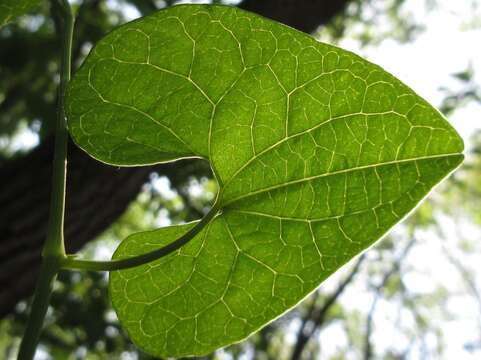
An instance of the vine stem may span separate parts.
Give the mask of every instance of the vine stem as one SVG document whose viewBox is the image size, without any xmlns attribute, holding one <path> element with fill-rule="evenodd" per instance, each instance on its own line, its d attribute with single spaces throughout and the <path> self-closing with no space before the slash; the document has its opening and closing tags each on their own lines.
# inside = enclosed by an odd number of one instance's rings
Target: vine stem
<svg viewBox="0 0 481 360">
<path fill-rule="evenodd" d="M 71 74 L 71 56 L 74 22 L 74 17 L 68 0 L 52 0 L 52 7 L 58 10 L 61 15 L 62 49 L 60 80 L 58 91 L 57 119 L 56 126 L 51 196 L 49 217 L 46 240 L 42 252 L 42 263 L 27 325 L 20 347 L 18 356 L 18 360 L 28 360 L 33 359 L 48 306 L 54 283 L 60 267 L 60 260 L 65 257 L 64 236 L 63 232 L 64 226 L 65 198 L 68 134 L 66 125 L 65 108 L 65 93 Z"/>
<path fill-rule="evenodd" d="M 76 259 L 65 254 L 64 233 L 65 199 L 67 159 L 68 132 L 66 124 L 65 105 L 66 90 L 71 76 L 71 57 L 74 22 L 72 9 L 68 0 L 51 0 L 54 8 L 58 10 L 61 15 L 62 49 L 60 80 L 58 91 L 57 117 L 53 166 L 52 191 L 46 240 L 42 252 L 42 263 L 27 325 L 20 347 L 18 356 L 18 360 L 31 360 L 34 356 L 55 281 L 58 273 L 61 269 L 103 271 L 109 271 L 130 268 L 156 260 L 173 252 L 187 243 L 197 235 L 220 211 L 220 206 L 217 201 L 210 211 L 193 227 L 185 234 L 171 243 L 163 247 L 144 254 L 123 259 L 108 261 L 95 261 Z M 221 197 L 219 192 L 217 199 Z"/>
<path fill-rule="evenodd" d="M 60 264 L 61 268 L 73 270 L 106 271 L 112 271 L 130 268 L 142 265 L 151 262 L 167 255 L 173 252 L 189 242 L 193 238 L 219 213 L 219 205 L 216 203 L 211 209 L 198 223 L 182 236 L 165 246 L 147 253 L 122 259 L 107 261 L 96 261 L 77 259 L 71 256 L 66 257 L 62 259 Z"/>
</svg>

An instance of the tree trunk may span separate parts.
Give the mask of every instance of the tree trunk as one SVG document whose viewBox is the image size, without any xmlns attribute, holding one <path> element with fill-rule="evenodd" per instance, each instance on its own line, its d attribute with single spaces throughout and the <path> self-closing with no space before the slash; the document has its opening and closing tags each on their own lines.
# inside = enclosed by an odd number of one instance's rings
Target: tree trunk
<svg viewBox="0 0 481 360">
<path fill-rule="evenodd" d="M 326 24 L 336 15 L 343 12 L 350 0 L 258 0 L 244 0 L 239 5 L 240 8 L 259 14 L 285 24 L 297 29 L 308 33 L 312 33 L 320 26 Z"/>
<path fill-rule="evenodd" d="M 41 259 L 40 255 L 46 231 L 51 181 L 53 139 L 49 139 L 38 148 L 25 157 L 12 162 L 0 170 L 2 185 L 0 192 L 0 232 L 1 236 L 0 255 L 0 317 L 8 313 L 19 300 L 32 293 Z M 186 179 L 191 175 L 210 173 L 207 164 L 198 160 L 187 160 L 149 167 L 123 168 L 108 166 L 92 159 L 72 144 L 69 149 L 65 229 L 66 249 L 68 253 L 76 253 L 85 244 L 102 233 L 125 211 L 127 207 L 136 197 L 141 187 L 148 180 L 148 176 L 153 170 L 169 177 L 174 184 Z"/>
</svg>

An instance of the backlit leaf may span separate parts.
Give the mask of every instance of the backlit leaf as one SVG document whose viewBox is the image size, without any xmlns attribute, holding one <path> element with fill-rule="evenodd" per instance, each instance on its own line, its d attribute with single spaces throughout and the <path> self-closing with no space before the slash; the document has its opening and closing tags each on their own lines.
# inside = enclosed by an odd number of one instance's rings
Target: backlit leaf
<svg viewBox="0 0 481 360">
<path fill-rule="evenodd" d="M 243 339 L 297 304 L 333 272 L 379 239 L 417 205 L 434 186 L 462 162 L 463 142 L 456 132 L 436 110 L 390 74 L 350 52 L 318 42 L 309 36 L 287 27 L 231 7 L 191 5 L 173 7 L 120 27 L 98 43 L 72 81 L 67 101 L 70 132 L 77 144 L 97 159 L 115 165 L 143 165 L 187 157 L 202 157 L 210 161 L 221 190 L 217 202 L 221 210 L 208 226 L 181 250 L 158 261 L 133 269 L 111 273 L 111 297 L 119 318 L 136 344 L 146 351 L 159 356 L 200 355 Z M 143 253 L 166 244 L 183 235 L 192 224 L 133 235 L 121 244 L 113 257 L 120 258 Z"/>
</svg>

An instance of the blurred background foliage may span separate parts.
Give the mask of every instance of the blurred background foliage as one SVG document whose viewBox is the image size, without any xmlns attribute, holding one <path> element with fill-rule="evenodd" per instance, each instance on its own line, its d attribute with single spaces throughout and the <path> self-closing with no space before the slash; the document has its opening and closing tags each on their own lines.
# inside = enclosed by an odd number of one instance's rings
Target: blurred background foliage
<svg viewBox="0 0 481 360">
<path fill-rule="evenodd" d="M 352 262 L 291 311 L 245 341 L 207 356 L 211 359 L 446 359 L 457 351 L 456 359 L 481 358 L 481 242 L 481 132 L 472 131 L 466 163 L 402 224 L 380 243 Z M 43 2 L 39 9 L 0 30 L 0 166 L 22 156 L 51 135 L 58 81 L 59 45 L 48 2 Z M 132 344 L 118 323 L 109 301 L 107 273 L 63 272 L 57 282 L 37 355 L 38 359 L 151 359 Z M 198 219 L 209 210 L 217 190 L 215 180 L 204 174 L 194 174 L 174 184 L 161 174 L 153 172 L 137 197 L 117 222 L 82 250 L 81 257 L 108 258 L 121 239 L 134 232 Z M 404 0 L 352 0 L 345 10 L 316 32 L 317 38 L 339 44 L 348 39 L 356 43 L 360 49 L 376 47 L 387 38 L 398 43 L 410 43 L 430 25 L 417 20 Z M 107 0 L 76 0 L 77 21 L 74 50 L 75 67 L 79 65 L 95 42 L 114 27 L 132 18 L 172 5 L 176 1 Z M 452 69 L 455 86 L 440 84 L 441 102 L 437 105 L 448 117 L 473 103 L 481 103 L 481 89 L 474 76 L 476 69 L 471 65 L 464 69 Z M 11 359 L 15 356 L 26 321 L 28 301 L 20 301 L 11 314 L 0 320 L 0 358 Z M 478 1 L 472 0 L 473 18 L 465 21 L 469 28 L 481 28 Z M 419 0 L 428 12 L 437 8 L 439 0 Z M 452 328 L 459 329 L 454 341 Z"/>
</svg>

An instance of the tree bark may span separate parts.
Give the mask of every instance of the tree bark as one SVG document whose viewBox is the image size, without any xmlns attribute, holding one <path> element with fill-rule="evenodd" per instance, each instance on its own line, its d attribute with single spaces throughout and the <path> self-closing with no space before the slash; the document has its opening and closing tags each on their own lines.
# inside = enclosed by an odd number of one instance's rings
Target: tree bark
<svg viewBox="0 0 481 360">
<path fill-rule="evenodd" d="M 51 180 L 53 139 L 49 139 L 33 152 L 25 157 L 12 162 L 0 170 L 2 185 L 0 192 L 0 317 L 11 311 L 18 300 L 32 293 L 41 259 L 40 255 L 46 231 Z M 72 144 L 69 149 L 65 229 L 66 249 L 69 253 L 75 253 L 85 244 L 99 235 L 113 223 L 136 197 L 141 187 L 148 179 L 149 174 L 156 171 L 169 177 L 175 186 L 191 175 L 211 173 L 207 164 L 198 160 L 186 160 L 149 167 L 129 168 L 112 167 L 96 161 Z"/>
<path fill-rule="evenodd" d="M 239 5 L 240 8 L 253 12 L 285 24 L 304 32 L 311 33 L 315 31 L 319 26 L 327 24 L 335 15 L 342 13 L 347 5 L 351 0 L 257 0 L 244 0 Z"/>
<path fill-rule="evenodd" d="M 53 142 L 50 138 L 24 157 L 12 160 L 0 166 L 0 318 L 12 311 L 18 301 L 32 294 L 40 263 L 42 247 L 46 230 L 51 180 Z M 67 203 L 65 229 L 66 247 L 68 252 L 73 253 L 107 229 L 126 209 L 130 202 L 135 199 L 141 187 L 146 181 L 151 172 L 156 171 L 169 177 L 173 182 L 185 179 L 190 175 L 209 172 L 208 167 L 192 160 L 160 165 L 154 167 L 122 168 L 111 167 L 98 162 L 89 157 L 75 146 L 69 148 L 69 159 L 67 185 Z M 305 32 L 312 32 L 320 25 L 326 24 L 333 16 L 343 11 L 349 0 L 316 1 L 312 0 L 245 0 L 238 6 L 242 8 L 282 22 Z"/>
</svg>

